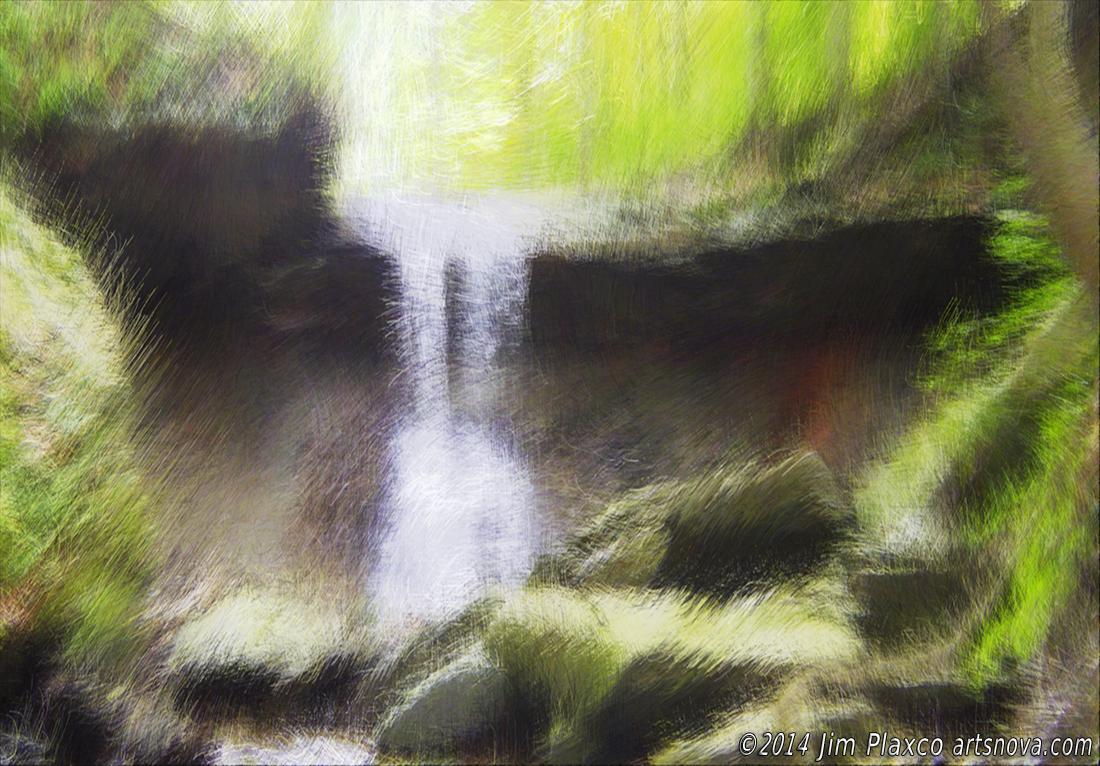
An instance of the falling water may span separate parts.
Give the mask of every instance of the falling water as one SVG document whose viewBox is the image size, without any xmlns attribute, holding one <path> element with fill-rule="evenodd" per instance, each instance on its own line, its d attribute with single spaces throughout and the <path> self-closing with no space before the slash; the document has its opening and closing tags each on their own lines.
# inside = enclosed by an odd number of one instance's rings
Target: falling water
<svg viewBox="0 0 1100 766">
<path fill-rule="evenodd" d="M 393 446 L 393 465 L 382 508 L 383 536 L 370 586 L 381 619 L 406 623 L 437 618 L 461 608 L 490 588 L 515 586 L 526 576 L 537 548 L 532 483 L 512 431 L 496 417 L 505 371 L 500 353 L 518 340 L 526 288 L 525 235 L 531 231 L 531 212 L 518 206 L 499 203 L 474 207 L 423 201 L 372 202 L 364 206 L 370 236 L 396 259 L 399 269 L 401 298 L 399 320 L 403 374 L 408 380 L 409 399 L 400 415 Z"/>
</svg>

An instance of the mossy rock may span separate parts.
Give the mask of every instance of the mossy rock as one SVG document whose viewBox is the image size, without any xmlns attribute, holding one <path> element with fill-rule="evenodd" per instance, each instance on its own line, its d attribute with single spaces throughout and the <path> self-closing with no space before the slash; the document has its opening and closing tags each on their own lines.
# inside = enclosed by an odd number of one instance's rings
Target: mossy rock
<svg viewBox="0 0 1100 766">
<path fill-rule="evenodd" d="M 535 737 L 543 735 L 555 721 L 572 720 L 577 711 L 588 710 L 609 690 L 630 651 L 599 605 L 572 591 L 557 587 L 526 590 L 505 605 L 495 621 L 487 628 L 484 638 L 487 653 L 508 675 L 531 711 Z M 653 614 L 655 622 L 661 616 Z"/>
<path fill-rule="evenodd" d="M 540 571 L 545 580 L 604 587 L 654 586 L 680 588 L 724 598 L 762 583 L 774 584 L 777 578 L 801 578 L 813 572 L 847 536 L 853 518 L 829 469 L 814 452 L 799 452 L 770 467 L 751 462 L 730 470 L 715 470 L 700 478 L 648 487 L 634 492 L 612 506 L 577 538 L 566 559 L 545 562 Z"/>
<path fill-rule="evenodd" d="M 849 587 L 861 607 L 857 620 L 862 635 L 879 647 L 894 648 L 920 640 L 934 640 L 956 631 L 960 619 L 971 606 L 983 580 L 980 571 L 961 571 L 942 561 L 919 568 L 892 569 L 854 573 L 849 579 Z"/>
<path fill-rule="evenodd" d="M 641 758 L 671 738 L 688 735 L 696 725 L 769 693 L 778 679 L 798 668 L 853 659 L 859 643 L 846 623 L 834 615 L 815 613 L 805 595 L 779 590 L 721 604 L 682 593 L 589 590 L 580 593 L 561 588 L 530 588 L 503 607 L 496 621 L 486 630 L 485 643 L 489 657 L 506 673 L 525 708 L 540 759 L 556 761 L 614 761 Z"/>
<path fill-rule="evenodd" d="M 629 762 L 644 758 L 661 744 L 674 738 L 703 732 L 721 712 L 733 709 L 772 690 L 778 678 L 778 669 L 764 662 L 715 663 L 709 658 L 660 649 L 633 659 L 623 670 L 615 684 L 593 712 L 579 727 L 581 737 L 573 747 L 557 747 L 549 760 L 558 761 L 580 760 L 592 763 Z"/>
<path fill-rule="evenodd" d="M 341 687 L 350 687 L 357 676 L 367 672 L 374 660 L 372 647 L 360 627 L 352 624 L 346 616 L 280 592 L 259 592 L 246 588 L 225 598 L 179 629 L 167 664 L 177 706 L 183 709 L 245 710 L 284 698 L 302 706 L 313 697 L 331 695 Z"/>
<path fill-rule="evenodd" d="M 803 451 L 770 468 L 758 469 L 754 466 L 727 479 L 699 482 L 693 502 L 684 504 L 670 520 L 669 545 L 654 578 L 657 584 L 678 586 L 726 597 L 754 582 L 774 582 L 775 577 L 802 577 L 814 570 L 844 538 L 852 520 L 830 471 L 816 454 Z"/>
</svg>

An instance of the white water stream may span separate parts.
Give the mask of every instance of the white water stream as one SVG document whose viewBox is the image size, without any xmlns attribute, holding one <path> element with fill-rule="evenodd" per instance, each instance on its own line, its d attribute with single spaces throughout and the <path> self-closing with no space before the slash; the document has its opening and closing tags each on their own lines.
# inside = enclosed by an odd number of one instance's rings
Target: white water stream
<svg viewBox="0 0 1100 766">
<path fill-rule="evenodd" d="M 381 511 L 383 536 L 369 585 L 381 622 L 400 625 L 435 619 L 458 610 L 489 589 L 515 587 L 523 581 L 539 548 L 533 489 L 525 461 L 509 427 L 494 416 L 506 372 L 500 362 L 500 352 L 520 340 L 526 287 L 526 256 L 539 218 L 534 208 L 499 201 L 471 206 L 422 200 L 396 199 L 360 203 L 355 208 L 368 240 L 395 258 L 400 278 L 399 326 L 402 371 L 409 397 L 398 414 L 392 468 Z"/>
</svg>

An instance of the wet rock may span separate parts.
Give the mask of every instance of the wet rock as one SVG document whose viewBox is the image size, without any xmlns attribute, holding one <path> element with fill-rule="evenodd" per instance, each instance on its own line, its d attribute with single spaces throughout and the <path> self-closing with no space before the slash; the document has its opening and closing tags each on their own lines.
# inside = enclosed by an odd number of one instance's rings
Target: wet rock
<svg viewBox="0 0 1100 766">
<path fill-rule="evenodd" d="M 124 308 L 151 318 L 163 341 L 172 346 L 209 348 L 231 334 L 257 341 L 271 335 L 281 343 L 292 340 L 310 354 L 325 354 L 334 349 L 352 358 L 376 357 L 388 351 L 386 313 L 394 295 L 392 262 L 353 235 L 337 218 L 323 192 L 331 171 L 332 127 L 324 106 L 301 94 L 289 95 L 285 117 L 277 126 L 235 125 L 220 121 L 185 123 L 150 119 L 122 127 L 73 122 L 55 124 L 19 150 L 25 161 L 53 183 L 41 193 L 40 211 L 63 231 L 86 232 L 89 219 L 102 224 L 94 233 L 108 241 L 109 262 L 101 259 L 90 264 L 110 292 L 125 284 Z M 48 201 L 54 198 L 72 200 L 64 209 Z"/>
<path fill-rule="evenodd" d="M 261 665 L 247 663 L 243 661 L 221 662 L 207 666 L 200 663 L 185 663 L 176 669 L 175 700 L 177 707 L 182 710 L 194 708 L 227 713 L 234 709 L 253 707 L 265 703 L 273 698 L 275 690 L 280 681 L 280 674 Z"/>
<path fill-rule="evenodd" d="M 537 347 L 598 348 L 612 346 L 633 346 L 671 335 L 681 340 L 707 329 L 706 312 L 700 308 L 699 294 L 705 290 L 702 277 L 696 270 L 661 267 L 640 268 L 636 266 L 592 260 L 574 260 L 560 256 L 544 255 L 533 260 L 530 275 L 529 310 L 532 339 Z"/>
<path fill-rule="evenodd" d="M 24 152 L 50 176 L 57 176 L 58 192 L 70 194 L 86 210 L 100 213 L 119 241 L 133 241 L 124 257 L 124 266 L 150 290 L 181 278 L 203 280 L 225 268 L 273 257 L 275 246 L 284 258 L 320 225 L 323 187 L 328 170 L 325 156 L 332 139 L 326 116 L 318 105 L 303 101 L 275 132 L 221 125 L 179 125 L 166 120 L 122 127 L 67 122 L 52 125 Z"/>
<path fill-rule="evenodd" d="M 509 713 L 513 701 L 512 687 L 506 675 L 492 663 L 481 649 L 476 648 L 430 676 L 407 693 L 403 702 L 390 712 L 379 728 L 377 738 L 380 748 L 387 753 L 422 754 L 457 753 L 464 746 L 493 736 Z"/>
<path fill-rule="evenodd" d="M 390 349 L 388 337 L 392 333 L 393 307 L 399 299 L 395 262 L 372 247 L 344 231 L 328 231 L 290 262 L 276 266 L 265 273 L 261 288 L 263 292 L 265 326 L 283 338 L 295 341 L 312 361 L 333 360 L 351 366 L 365 359 L 380 360 Z"/>
</svg>

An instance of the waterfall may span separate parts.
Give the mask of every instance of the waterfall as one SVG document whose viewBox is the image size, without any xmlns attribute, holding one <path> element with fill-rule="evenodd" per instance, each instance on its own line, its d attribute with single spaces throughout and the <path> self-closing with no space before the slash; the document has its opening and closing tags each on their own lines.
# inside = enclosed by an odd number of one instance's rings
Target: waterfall
<svg viewBox="0 0 1100 766">
<path fill-rule="evenodd" d="M 531 231 L 530 211 L 506 204 L 469 206 L 424 201 L 394 200 L 366 205 L 369 234 L 396 259 L 400 280 L 399 332 L 402 371 L 409 394 L 398 416 L 391 470 L 382 505 L 382 537 L 369 587 L 381 619 L 402 622 L 434 619 L 460 609 L 489 588 L 517 586 L 527 574 L 536 551 L 534 493 L 528 470 L 506 415 L 499 415 L 505 367 L 500 352 L 518 342 L 526 289 L 525 235 Z"/>
</svg>

